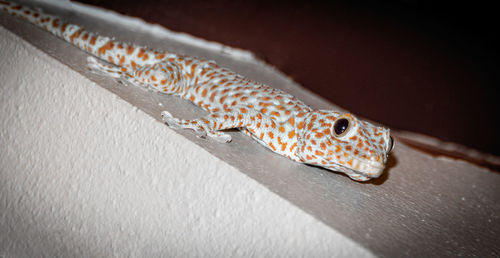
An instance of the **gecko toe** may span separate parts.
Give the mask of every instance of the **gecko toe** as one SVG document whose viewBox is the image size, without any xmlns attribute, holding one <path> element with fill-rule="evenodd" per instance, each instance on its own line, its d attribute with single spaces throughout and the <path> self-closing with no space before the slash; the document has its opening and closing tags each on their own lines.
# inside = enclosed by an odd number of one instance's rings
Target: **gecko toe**
<svg viewBox="0 0 500 258">
<path fill-rule="evenodd" d="M 232 139 L 232 137 L 228 134 L 220 132 L 217 132 L 213 134 L 209 134 L 210 138 L 211 138 L 216 141 L 222 143 L 226 143 L 231 141 Z"/>
</svg>

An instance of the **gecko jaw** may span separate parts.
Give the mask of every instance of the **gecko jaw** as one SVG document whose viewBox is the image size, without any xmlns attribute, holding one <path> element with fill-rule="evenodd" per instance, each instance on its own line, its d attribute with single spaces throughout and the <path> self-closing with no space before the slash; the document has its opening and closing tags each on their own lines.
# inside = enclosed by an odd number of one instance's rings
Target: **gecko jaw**
<svg viewBox="0 0 500 258">
<path fill-rule="evenodd" d="M 354 165 L 359 165 L 357 169 L 353 169 L 345 165 L 337 164 L 332 165 L 326 168 L 334 171 L 338 171 L 343 172 L 349 176 L 352 179 L 356 181 L 367 181 L 371 179 L 380 177 L 384 170 L 385 166 L 378 165 L 381 163 L 362 161 L 357 159 L 353 159 Z"/>
</svg>

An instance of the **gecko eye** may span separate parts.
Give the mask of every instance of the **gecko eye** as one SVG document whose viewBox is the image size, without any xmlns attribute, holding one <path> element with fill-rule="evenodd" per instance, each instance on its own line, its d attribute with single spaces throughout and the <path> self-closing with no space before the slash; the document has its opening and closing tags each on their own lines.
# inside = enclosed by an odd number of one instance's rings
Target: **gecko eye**
<svg viewBox="0 0 500 258">
<path fill-rule="evenodd" d="M 390 141 L 388 151 L 389 152 L 391 152 L 394 148 L 394 141 L 392 137 L 390 136 L 389 135 Z"/>
<path fill-rule="evenodd" d="M 338 119 L 333 126 L 335 136 L 340 137 L 346 134 L 348 131 L 350 124 L 349 120 L 345 118 L 340 118 L 342 119 Z"/>
</svg>

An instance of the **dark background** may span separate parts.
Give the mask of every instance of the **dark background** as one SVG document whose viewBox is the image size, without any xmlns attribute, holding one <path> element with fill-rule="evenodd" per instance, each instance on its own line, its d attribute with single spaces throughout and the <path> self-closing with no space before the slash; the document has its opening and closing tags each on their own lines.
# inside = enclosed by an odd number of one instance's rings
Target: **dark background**
<svg viewBox="0 0 500 258">
<path fill-rule="evenodd" d="M 258 56 L 281 70 L 305 87 L 356 114 L 384 124 L 394 129 L 402 129 L 425 134 L 458 143 L 500 156 L 496 124 L 498 116 L 498 95 L 495 90 L 499 82 L 498 24 L 495 24 L 497 14 L 493 5 L 476 1 L 460 2 L 425 1 L 320 1 L 230 1 L 220 0 L 198 1 L 119 0 L 99 1 L 84 0 L 83 2 L 114 10 L 124 14 L 143 18 L 147 22 L 160 24 L 172 30 L 182 32 L 235 47 L 250 50 Z"/>
</svg>

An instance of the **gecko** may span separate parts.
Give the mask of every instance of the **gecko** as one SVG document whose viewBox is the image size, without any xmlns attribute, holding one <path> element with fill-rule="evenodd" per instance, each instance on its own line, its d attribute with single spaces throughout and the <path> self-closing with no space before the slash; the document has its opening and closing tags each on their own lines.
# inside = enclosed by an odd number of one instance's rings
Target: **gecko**
<svg viewBox="0 0 500 258">
<path fill-rule="evenodd" d="M 161 112 L 163 123 L 174 129 L 192 129 L 199 137 L 207 137 L 219 142 L 231 142 L 231 136 L 225 130 L 238 129 L 271 151 L 297 162 L 324 168 L 336 172 L 343 172 L 353 180 L 364 181 L 379 177 L 385 169 L 388 157 L 394 146 L 394 141 L 388 128 L 376 126 L 369 122 L 359 119 L 354 114 L 333 110 L 314 109 L 290 94 L 244 77 L 218 65 L 215 61 L 151 49 L 133 44 L 116 41 L 112 38 L 88 31 L 78 25 L 65 22 L 59 18 L 10 1 L 0 0 L 0 7 L 4 12 L 22 18 L 80 49 L 90 54 L 88 58 L 88 66 L 91 71 L 115 78 L 119 81 L 145 88 L 157 92 L 177 96 L 190 101 L 209 114 L 196 119 L 187 120 L 174 117 L 167 111 Z"/>
</svg>

